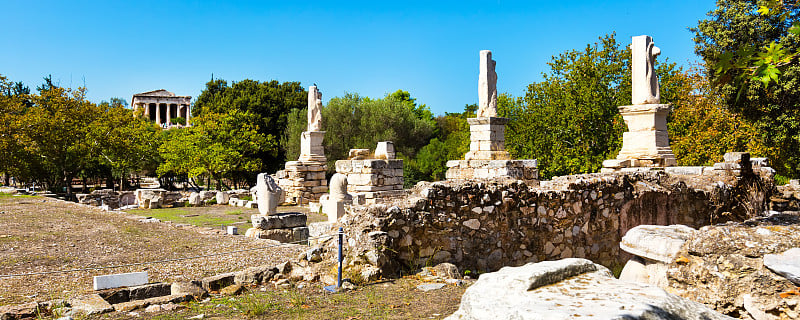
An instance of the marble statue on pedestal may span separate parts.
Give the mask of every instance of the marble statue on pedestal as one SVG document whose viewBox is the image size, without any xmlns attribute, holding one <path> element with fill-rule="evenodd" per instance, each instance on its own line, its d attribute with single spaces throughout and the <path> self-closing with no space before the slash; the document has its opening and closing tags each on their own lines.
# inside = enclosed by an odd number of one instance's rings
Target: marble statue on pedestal
<svg viewBox="0 0 800 320">
<path fill-rule="evenodd" d="M 307 131 L 321 131 L 322 117 L 321 118 L 322 100 L 322 94 L 318 90 L 316 86 L 310 86 L 308 93 L 308 102 L 307 106 L 308 112 L 308 124 Z"/>
<path fill-rule="evenodd" d="M 273 178 L 266 173 L 259 173 L 257 177 L 257 183 L 255 187 L 256 196 L 256 200 L 260 214 L 265 215 L 273 215 L 277 213 L 277 206 L 282 200 L 281 198 L 283 191 L 274 180 Z"/>
<path fill-rule="evenodd" d="M 631 50 L 632 54 L 632 105 L 649 104 L 660 104 L 660 89 L 654 65 L 656 57 L 660 54 L 661 50 L 655 46 L 652 38 L 646 35 L 638 36 L 632 38 Z"/>
<path fill-rule="evenodd" d="M 477 116 L 478 118 L 489 117 L 497 117 L 497 75 L 495 71 L 496 61 L 492 60 L 492 55 L 490 50 L 480 50 L 479 82 L 478 87 L 479 101 Z"/>
</svg>

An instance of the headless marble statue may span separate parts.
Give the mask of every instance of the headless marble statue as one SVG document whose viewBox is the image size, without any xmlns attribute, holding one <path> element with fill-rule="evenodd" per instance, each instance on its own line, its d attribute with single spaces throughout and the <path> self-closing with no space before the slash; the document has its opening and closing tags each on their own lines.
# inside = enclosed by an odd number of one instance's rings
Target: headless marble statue
<svg viewBox="0 0 800 320">
<path fill-rule="evenodd" d="M 321 131 L 321 127 L 322 119 L 321 115 L 322 101 L 321 102 L 322 94 L 318 90 L 316 86 L 310 86 L 308 94 L 308 103 L 307 107 L 308 111 L 308 124 L 307 131 Z"/>
</svg>

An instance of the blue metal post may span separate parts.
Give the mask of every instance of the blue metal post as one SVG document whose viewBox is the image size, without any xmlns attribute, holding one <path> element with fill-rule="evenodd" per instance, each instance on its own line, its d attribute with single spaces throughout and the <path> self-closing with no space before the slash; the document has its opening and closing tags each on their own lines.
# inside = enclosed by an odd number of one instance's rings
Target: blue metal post
<svg viewBox="0 0 800 320">
<path fill-rule="evenodd" d="M 338 276 L 337 287 L 341 287 L 342 283 L 342 275 L 343 253 L 343 228 L 341 227 L 339 228 L 338 249 Z"/>
</svg>

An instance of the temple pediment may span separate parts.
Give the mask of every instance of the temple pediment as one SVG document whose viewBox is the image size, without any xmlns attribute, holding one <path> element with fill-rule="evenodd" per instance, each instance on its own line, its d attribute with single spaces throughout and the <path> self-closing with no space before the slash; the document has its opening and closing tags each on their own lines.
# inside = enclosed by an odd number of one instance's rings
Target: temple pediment
<svg viewBox="0 0 800 320">
<path fill-rule="evenodd" d="M 177 96 L 175 94 L 164 89 L 158 89 L 160 90 L 156 90 L 142 93 L 134 94 L 134 97 L 139 96 L 147 96 L 168 97 L 173 97 Z"/>
</svg>

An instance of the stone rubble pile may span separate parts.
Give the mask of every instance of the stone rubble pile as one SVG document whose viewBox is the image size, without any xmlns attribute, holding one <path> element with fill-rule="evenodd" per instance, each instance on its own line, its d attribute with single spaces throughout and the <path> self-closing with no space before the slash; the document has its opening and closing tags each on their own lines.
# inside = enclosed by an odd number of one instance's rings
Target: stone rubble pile
<svg viewBox="0 0 800 320">
<path fill-rule="evenodd" d="M 95 190 L 88 194 L 76 194 L 76 197 L 79 203 L 99 207 L 104 206 L 111 210 L 126 206 L 136 204 L 136 198 L 133 191 L 126 191 L 118 192 L 111 189 L 102 189 L 100 190 Z"/>
<path fill-rule="evenodd" d="M 505 267 L 496 272 L 483 274 L 463 295 L 459 309 L 446 320 L 487 319 L 665 319 L 711 320 L 716 319 L 734 319 L 718 313 L 704 305 L 669 293 L 655 286 L 628 282 L 615 279 L 607 268 L 584 259 L 570 258 L 561 260 L 531 263 L 518 267 Z"/>
<path fill-rule="evenodd" d="M 684 226 L 639 226 L 630 230 L 620 244 L 622 249 L 635 255 L 626 265 L 620 276 L 620 280 L 657 285 L 674 294 L 703 303 L 726 315 L 744 319 L 767 320 L 800 318 L 800 293 L 797 288 L 800 284 L 800 215 L 774 214 L 767 217 L 759 217 L 744 221 L 703 227 L 697 230 Z"/>
</svg>

